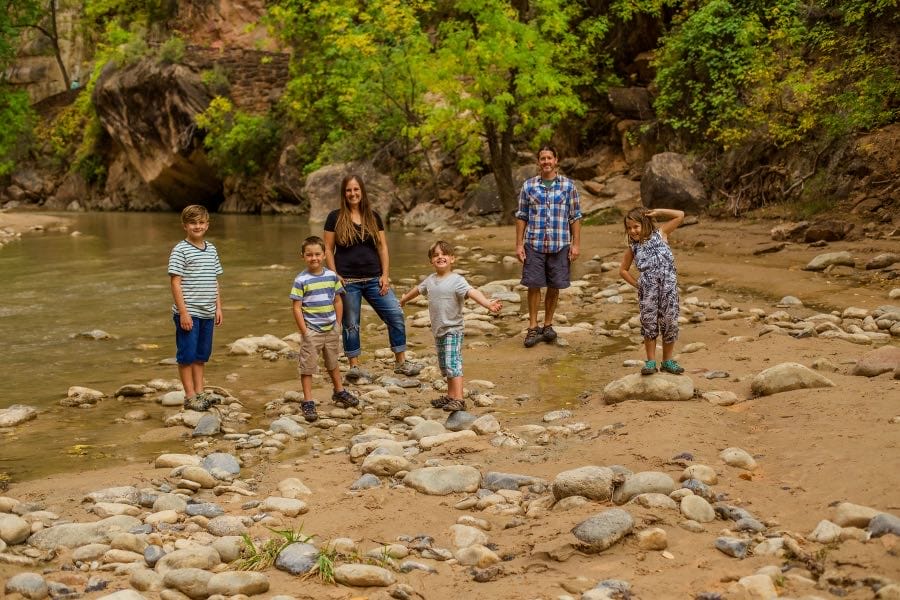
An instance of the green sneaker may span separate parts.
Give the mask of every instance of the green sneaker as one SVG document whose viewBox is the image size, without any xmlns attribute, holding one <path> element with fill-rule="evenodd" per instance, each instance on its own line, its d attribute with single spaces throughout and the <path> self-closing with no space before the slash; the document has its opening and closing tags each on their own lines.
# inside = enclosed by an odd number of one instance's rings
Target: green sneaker
<svg viewBox="0 0 900 600">
<path fill-rule="evenodd" d="M 640 372 L 642 376 L 643 375 L 651 375 L 657 373 L 657 365 L 656 361 L 652 360 L 645 361 L 645 363 Z"/>
<path fill-rule="evenodd" d="M 661 370 L 671 374 L 679 375 L 684 372 L 684 368 L 679 365 L 675 360 L 671 360 L 662 361 Z"/>
</svg>

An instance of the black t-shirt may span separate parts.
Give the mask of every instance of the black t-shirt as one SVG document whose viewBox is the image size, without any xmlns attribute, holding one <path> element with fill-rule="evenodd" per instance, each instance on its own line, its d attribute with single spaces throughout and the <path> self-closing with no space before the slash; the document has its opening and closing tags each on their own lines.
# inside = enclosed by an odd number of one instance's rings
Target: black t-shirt
<svg viewBox="0 0 900 600">
<path fill-rule="evenodd" d="M 380 277 L 382 273 L 382 266 L 374 238 L 366 237 L 362 242 L 347 246 L 341 245 L 336 237 L 334 254 L 336 271 L 340 276 L 346 278 L 365 278 Z M 334 210 L 327 216 L 324 227 L 324 231 L 334 233 L 337 220 L 340 210 Z M 378 213 L 374 213 L 379 232 L 384 230 L 383 222 Z M 359 232 L 362 226 L 354 224 Z"/>
</svg>

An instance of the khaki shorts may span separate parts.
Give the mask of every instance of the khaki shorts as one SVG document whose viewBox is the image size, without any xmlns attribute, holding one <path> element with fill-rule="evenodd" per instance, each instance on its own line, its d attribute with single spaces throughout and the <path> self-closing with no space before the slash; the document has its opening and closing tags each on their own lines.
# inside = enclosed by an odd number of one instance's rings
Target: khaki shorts
<svg viewBox="0 0 900 600">
<path fill-rule="evenodd" d="M 336 327 L 326 332 L 319 332 L 308 328 L 308 333 L 303 339 L 299 354 L 298 372 L 302 375 L 313 375 L 318 373 L 318 356 L 320 352 L 323 356 L 326 370 L 330 371 L 338 367 L 340 335 Z"/>
</svg>

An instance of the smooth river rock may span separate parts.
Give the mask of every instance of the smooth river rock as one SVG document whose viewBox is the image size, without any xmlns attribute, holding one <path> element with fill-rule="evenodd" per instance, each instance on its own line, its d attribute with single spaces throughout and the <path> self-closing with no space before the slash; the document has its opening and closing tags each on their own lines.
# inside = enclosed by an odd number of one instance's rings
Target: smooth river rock
<svg viewBox="0 0 900 600">
<path fill-rule="evenodd" d="M 243 571 L 228 571 L 214 574 L 207 583 L 207 594 L 218 594 L 229 596 L 234 596 L 240 594 L 250 596 L 265 593 L 269 588 L 269 582 L 267 577 L 264 573 Z"/>
<path fill-rule="evenodd" d="M 673 479 L 667 474 L 660 472 L 649 471 L 637 473 L 627 476 L 623 484 L 614 490 L 612 498 L 615 504 L 625 504 L 634 497 L 641 494 L 650 493 L 669 494 L 676 489 L 676 485 Z"/>
<path fill-rule="evenodd" d="M 5 594 L 20 594 L 21 596 L 30 600 L 41 600 L 49 595 L 49 589 L 47 584 L 43 577 L 36 573 L 20 573 L 9 578 L 6 583 L 4 590 Z"/>
<path fill-rule="evenodd" d="M 769 396 L 777 393 L 801 389 L 828 387 L 835 387 L 834 383 L 822 375 L 798 363 L 786 362 L 766 369 L 755 376 L 751 383 L 751 391 L 754 396 Z"/>
<path fill-rule="evenodd" d="M 616 477 L 614 471 L 607 467 L 591 466 L 582 467 L 562 472 L 557 475 L 553 483 L 553 495 L 558 500 L 570 496 L 582 496 L 593 500 L 602 501 L 609 500 L 612 496 L 613 484 Z"/>
<path fill-rule="evenodd" d="M 108 543 L 116 533 L 130 530 L 141 525 L 141 520 L 125 515 L 106 518 L 96 522 L 86 523 L 71 523 L 58 525 L 41 530 L 32 535 L 27 541 L 30 545 L 43 550 L 50 550 L 62 546 L 70 548 L 75 548 L 93 543 Z"/>
<path fill-rule="evenodd" d="M 598 552 L 609 548 L 632 531 L 634 524 L 633 518 L 627 511 L 615 508 L 603 512 L 588 518 L 574 527 L 572 532 L 578 540 L 587 545 L 587 551 Z"/>
<path fill-rule="evenodd" d="M 869 377 L 874 377 L 887 372 L 892 372 L 896 369 L 900 368 L 900 347 L 890 345 L 886 345 L 866 353 L 858 360 L 852 371 L 853 375 Z"/>
<path fill-rule="evenodd" d="M 660 373 L 648 377 L 636 373 L 613 381 L 606 386 L 603 391 L 603 399 L 605 404 L 612 404 L 628 400 L 667 401 L 686 401 L 692 399 L 694 394 L 694 385 L 692 379 L 685 375 L 675 375 Z"/>
<path fill-rule="evenodd" d="M 393 574 L 388 570 L 378 566 L 357 564 L 342 564 L 334 569 L 334 577 L 336 582 L 344 585 L 360 587 L 384 587 L 392 585 L 395 581 Z"/>
<path fill-rule="evenodd" d="M 475 492 L 481 484 L 481 473 L 474 467 L 463 465 L 453 465 L 451 466 L 427 467 L 410 471 L 404 478 L 404 484 L 422 493 L 430 495 L 444 495 L 463 492 Z"/>
<path fill-rule="evenodd" d="M 0 410 L 0 427 L 12 427 L 36 418 L 38 413 L 36 408 L 30 406 L 18 404 L 15 404 Z"/>
</svg>

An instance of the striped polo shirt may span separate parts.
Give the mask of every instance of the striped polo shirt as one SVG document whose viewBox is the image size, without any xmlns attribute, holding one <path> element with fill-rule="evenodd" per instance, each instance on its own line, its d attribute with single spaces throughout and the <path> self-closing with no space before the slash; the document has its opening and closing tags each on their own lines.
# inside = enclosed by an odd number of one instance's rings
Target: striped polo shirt
<svg viewBox="0 0 900 600">
<path fill-rule="evenodd" d="M 305 323 L 314 330 L 322 332 L 333 330 L 336 322 L 336 315 L 334 303 L 335 295 L 343 292 L 343 286 L 340 279 L 336 273 L 324 267 L 322 272 L 318 274 L 312 274 L 305 270 L 298 274 L 291 289 L 290 298 L 301 302 L 301 308 Z"/>
<path fill-rule="evenodd" d="M 208 319 L 215 318 L 216 302 L 218 291 L 217 277 L 223 273 L 216 248 L 211 242 L 205 241 L 203 248 L 198 248 L 186 240 L 182 240 L 173 249 L 169 257 L 168 274 L 180 276 L 183 296 L 189 314 L 194 317 Z M 177 305 L 173 304 L 173 313 L 178 314 Z"/>
</svg>

